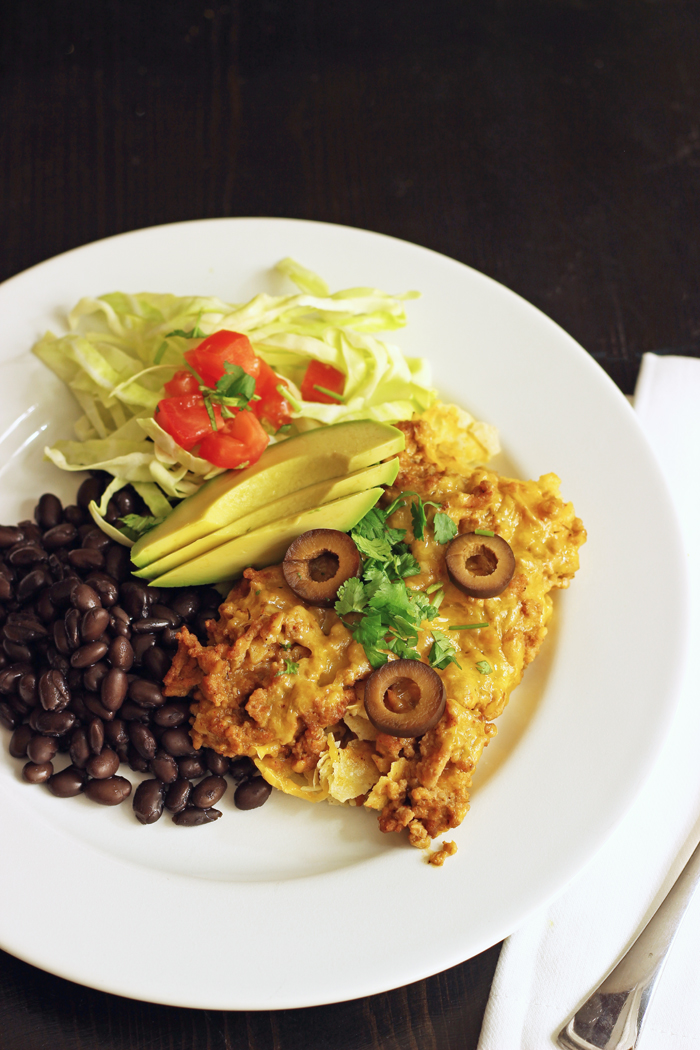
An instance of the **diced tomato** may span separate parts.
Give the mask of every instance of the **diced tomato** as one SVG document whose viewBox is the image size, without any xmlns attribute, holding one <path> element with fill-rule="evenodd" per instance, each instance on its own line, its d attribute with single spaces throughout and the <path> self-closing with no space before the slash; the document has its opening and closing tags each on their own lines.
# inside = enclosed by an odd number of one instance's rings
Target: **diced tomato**
<svg viewBox="0 0 700 1050">
<path fill-rule="evenodd" d="M 155 420 L 183 448 L 190 450 L 212 431 L 211 422 L 201 394 L 190 394 L 167 398 L 160 401 L 156 409 Z M 214 404 L 214 414 L 218 427 L 223 424 L 220 406 Z"/>
<path fill-rule="evenodd" d="M 165 384 L 164 389 L 171 397 L 175 397 L 195 393 L 199 393 L 199 383 L 193 374 L 186 370 L 178 370 L 171 380 Z"/>
<path fill-rule="evenodd" d="M 333 366 L 313 359 L 307 368 L 300 387 L 302 398 L 306 401 L 329 404 L 340 404 L 345 386 L 345 375 Z M 319 391 L 318 387 L 324 388 L 338 394 L 338 399 Z"/>
<path fill-rule="evenodd" d="M 276 388 L 281 384 L 286 386 L 285 380 L 281 377 L 263 360 L 259 358 L 260 370 L 259 375 L 256 381 L 256 392 L 261 400 L 251 402 L 251 407 L 257 417 L 270 425 L 275 431 L 291 421 L 290 404 L 280 393 Z"/>
<path fill-rule="evenodd" d="M 256 417 L 249 411 L 240 411 L 231 419 L 226 420 L 222 428 L 216 431 L 211 431 L 202 439 L 199 455 L 216 466 L 231 469 L 256 462 L 269 442 L 269 438 Z"/>
<path fill-rule="evenodd" d="M 260 360 L 255 354 L 248 338 L 243 334 L 224 330 L 215 333 L 207 338 L 195 348 L 184 353 L 184 357 L 199 375 L 206 386 L 215 387 L 217 380 L 224 374 L 226 362 L 238 365 L 251 376 L 258 378 Z"/>
</svg>

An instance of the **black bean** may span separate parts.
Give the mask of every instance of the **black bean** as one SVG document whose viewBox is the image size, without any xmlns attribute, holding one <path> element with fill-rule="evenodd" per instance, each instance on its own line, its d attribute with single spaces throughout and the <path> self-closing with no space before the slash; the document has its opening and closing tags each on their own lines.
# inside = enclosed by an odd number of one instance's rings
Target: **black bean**
<svg viewBox="0 0 700 1050">
<path fill-rule="evenodd" d="M 95 572 L 88 575 L 85 581 L 99 594 L 102 604 L 106 607 L 110 607 L 116 604 L 118 597 L 118 587 L 116 581 L 111 577 L 103 573 L 99 573 Z"/>
<path fill-rule="evenodd" d="M 193 780 L 204 776 L 207 771 L 203 756 L 184 756 L 178 760 L 179 775 L 182 777 Z"/>
<path fill-rule="evenodd" d="M 113 668 L 126 672 L 130 670 L 133 665 L 134 659 L 134 652 L 130 641 L 125 637 L 116 637 L 112 642 L 108 651 L 108 658 Z"/>
<path fill-rule="evenodd" d="M 92 714 L 106 722 L 113 720 L 116 714 L 107 708 L 102 704 L 98 695 L 92 692 L 85 692 L 83 699 L 87 710 Z"/>
<path fill-rule="evenodd" d="M 157 779 L 146 779 L 137 788 L 133 800 L 133 807 L 136 818 L 144 825 L 156 822 L 162 814 L 164 803 L 164 784 Z"/>
<path fill-rule="evenodd" d="M 51 761 L 58 750 L 58 742 L 57 738 L 40 735 L 33 735 L 28 743 L 26 750 L 27 757 L 34 763 L 40 765 Z"/>
<path fill-rule="evenodd" d="M 228 787 L 226 780 L 222 777 L 214 775 L 207 776 L 195 786 L 192 792 L 190 802 L 199 809 L 207 809 L 219 802 Z"/>
<path fill-rule="evenodd" d="M 63 798 L 73 797 L 83 792 L 86 781 L 86 774 L 84 770 L 72 765 L 51 776 L 48 781 L 48 788 L 56 797 Z"/>
<path fill-rule="evenodd" d="M 50 736 L 61 736 L 69 732 L 74 726 L 76 722 L 76 717 L 71 710 L 53 711 L 47 711 L 40 708 L 35 708 L 30 717 L 30 725 L 38 733 Z"/>
<path fill-rule="evenodd" d="M 28 543 L 12 548 L 8 555 L 8 560 L 11 565 L 16 566 L 21 566 L 32 565 L 40 561 L 45 561 L 48 556 L 46 551 L 37 543 Z"/>
<path fill-rule="evenodd" d="M 99 661 L 106 654 L 109 647 L 107 642 L 100 641 L 94 641 L 82 646 L 73 653 L 71 657 L 71 666 L 79 668 L 85 668 L 93 665 Z"/>
<path fill-rule="evenodd" d="M 164 650 L 157 646 L 152 646 L 143 654 L 142 663 L 147 672 L 155 679 L 162 681 L 169 670 L 172 662 L 170 657 Z"/>
<path fill-rule="evenodd" d="M 127 611 L 120 605 L 117 604 L 112 607 L 110 611 L 113 618 L 122 622 L 128 626 L 131 622 L 131 618 Z"/>
<path fill-rule="evenodd" d="M 88 709 L 85 703 L 84 696 L 88 694 L 79 687 L 71 688 L 71 699 L 70 708 L 77 717 L 80 724 L 89 721 L 93 714 Z"/>
<path fill-rule="evenodd" d="M 9 751 L 11 756 L 15 758 L 22 758 L 27 756 L 27 747 L 33 737 L 31 727 L 27 725 L 19 725 L 14 731 L 9 744 Z M 33 757 L 31 761 L 37 761 Z"/>
<path fill-rule="evenodd" d="M 34 521 L 27 519 L 18 523 L 18 528 L 21 530 L 24 540 L 36 544 L 41 544 L 42 536 L 42 531 Z"/>
<path fill-rule="evenodd" d="M 148 633 L 140 635 L 133 638 L 131 643 L 134 656 L 134 662 L 140 664 L 147 649 L 156 644 L 156 635 Z"/>
<path fill-rule="evenodd" d="M 169 811 L 177 813 L 185 809 L 192 789 L 192 784 L 187 779 L 177 779 L 168 789 L 165 801 L 165 806 Z"/>
<path fill-rule="evenodd" d="M 41 496 L 34 510 L 34 518 L 41 528 L 45 530 L 49 530 L 61 523 L 63 516 L 63 508 L 60 499 L 52 493 L 46 493 Z"/>
<path fill-rule="evenodd" d="M 114 721 L 106 723 L 104 727 L 105 731 L 105 741 L 115 749 L 119 745 L 125 745 L 130 741 L 126 724 L 122 719 L 114 719 Z"/>
<path fill-rule="evenodd" d="M 91 801 L 108 806 L 117 805 L 123 802 L 131 793 L 131 782 L 121 776 L 113 776 L 106 779 L 96 779 L 88 780 L 84 788 L 84 793 Z"/>
<path fill-rule="evenodd" d="M 17 691 L 20 698 L 31 707 L 36 706 L 39 701 L 37 675 L 33 672 L 27 672 L 19 677 L 17 684 Z"/>
<path fill-rule="evenodd" d="M 40 676 L 38 684 L 39 701 L 46 712 L 59 712 L 64 710 L 70 701 L 71 695 L 65 678 L 60 670 L 48 670 Z"/>
<path fill-rule="evenodd" d="M 140 722 L 131 722 L 129 729 L 130 740 L 141 757 L 147 760 L 152 760 L 155 756 L 157 748 L 156 741 L 152 733 L 148 727 Z"/>
<path fill-rule="evenodd" d="M 74 504 L 73 505 L 69 505 L 64 508 L 64 516 L 65 520 L 73 525 L 77 528 L 86 522 L 86 512 L 81 508 Z"/>
<path fill-rule="evenodd" d="M 234 802 L 237 808 L 244 810 L 248 810 L 257 808 L 261 806 L 266 802 L 270 795 L 272 790 L 271 785 L 260 776 L 255 776 L 239 784 L 234 794 Z"/>
<path fill-rule="evenodd" d="M 130 569 L 130 559 L 128 549 L 120 544 L 115 544 L 105 553 L 105 571 L 119 583 L 123 582 L 128 576 Z"/>
<path fill-rule="evenodd" d="M 183 590 L 170 603 L 170 607 L 184 622 L 189 622 L 193 619 L 200 607 L 200 600 L 196 591 L 190 590 Z"/>
<path fill-rule="evenodd" d="M 169 627 L 160 632 L 160 645 L 165 649 L 177 649 L 178 643 L 177 631 L 174 629 Z"/>
<path fill-rule="evenodd" d="M 93 587 L 86 583 L 78 583 L 70 593 L 70 599 L 72 604 L 81 612 L 85 612 L 101 607 L 101 599 L 99 593 Z"/>
<path fill-rule="evenodd" d="M 81 545 L 83 549 L 95 550 L 101 552 L 104 560 L 104 552 L 110 547 L 112 542 L 109 536 L 108 536 L 98 528 L 94 528 L 86 532 L 82 538 Z"/>
<path fill-rule="evenodd" d="M 115 493 L 114 500 L 120 515 L 130 514 L 136 512 L 137 502 L 137 497 L 135 492 L 129 485 Z"/>
<path fill-rule="evenodd" d="M 91 753 L 87 732 L 84 728 L 80 727 L 74 731 L 71 737 L 69 751 L 73 765 L 79 768 L 84 768 L 89 760 Z"/>
<path fill-rule="evenodd" d="M 11 581 L 5 575 L 0 575 L 0 601 L 5 602 L 12 600 L 13 590 Z"/>
<path fill-rule="evenodd" d="M 150 617 L 145 618 L 132 621 L 132 631 L 136 634 L 152 633 L 160 631 L 171 626 L 168 620 L 164 618 Z"/>
<path fill-rule="evenodd" d="M 104 706 L 111 711 L 117 711 L 122 705 L 127 694 L 128 684 L 128 679 L 126 673 L 118 667 L 112 667 L 107 674 L 102 680 L 101 687 L 101 701 Z"/>
<path fill-rule="evenodd" d="M 92 756 L 87 762 L 86 769 L 89 775 L 97 779 L 105 779 L 114 775 L 119 767 L 120 761 L 118 756 L 115 751 L 108 747 L 104 747 L 101 753 Z"/>
<path fill-rule="evenodd" d="M 0 548 L 7 548 L 12 546 L 19 542 L 23 539 L 23 535 L 20 529 L 13 526 L 0 526 Z"/>
<path fill-rule="evenodd" d="M 50 576 L 48 576 L 44 568 L 38 568 L 29 572 L 18 584 L 16 590 L 17 599 L 21 602 L 26 602 L 30 599 L 42 588 L 46 586 L 50 581 Z"/>
<path fill-rule="evenodd" d="M 142 757 L 132 743 L 130 743 L 127 748 L 127 760 L 129 765 L 132 770 L 144 773 L 149 772 L 150 762 Z"/>
<path fill-rule="evenodd" d="M 101 688 L 101 684 L 103 680 L 109 672 L 109 667 L 105 662 L 99 661 L 92 666 L 86 669 L 83 673 L 83 683 L 85 688 L 93 692 L 98 692 Z"/>
<path fill-rule="evenodd" d="M 89 477 L 80 485 L 77 495 L 77 502 L 78 506 L 87 510 L 91 501 L 99 502 L 101 498 L 104 487 L 103 483 L 96 477 Z"/>
<path fill-rule="evenodd" d="M 49 597 L 54 606 L 60 607 L 69 603 L 72 597 L 78 588 L 84 586 L 76 576 L 70 576 L 62 579 L 51 585 L 49 589 Z"/>
<path fill-rule="evenodd" d="M 230 767 L 229 758 L 219 754 L 210 748 L 204 748 L 204 757 L 207 767 L 211 773 L 221 777 L 225 776 L 228 772 Z"/>
<path fill-rule="evenodd" d="M 22 770 L 22 775 L 26 781 L 33 784 L 44 783 L 53 775 L 53 766 L 51 762 L 38 764 L 27 762 Z"/>
<path fill-rule="evenodd" d="M 89 744 L 93 755 L 99 755 L 103 749 L 105 733 L 104 730 L 104 724 L 98 717 L 91 719 L 87 727 L 87 732 Z"/>
<path fill-rule="evenodd" d="M 136 678 L 129 686 L 129 698 L 141 706 L 150 708 L 160 706 L 166 701 L 157 683 L 143 679 Z"/>
<path fill-rule="evenodd" d="M 172 819 L 176 825 L 188 827 L 199 826 L 210 823 L 222 816 L 221 811 L 214 809 L 199 809 L 195 807 L 187 807 L 179 812 L 175 813 Z"/>
<path fill-rule="evenodd" d="M 30 706 L 26 704 L 17 696 L 12 696 L 7 701 L 16 714 L 20 716 L 20 719 L 24 719 L 30 712 L 32 710 Z"/>
<path fill-rule="evenodd" d="M 188 730 L 184 727 L 168 728 L 161 739 L 162 746 L 165 750 L 176 758 L 183 756 L 193 756 L 196 752 Z"/>
<path fill-rule="evenodd" d="M 71 566 L 79 571 L 86 571 L 103 569 L 104 563 L 104 557 L 101 551 L 88 548 L 78 548 L 70 551 L 68 556 Z"/>
<path fill-rule="evenodd" d="M 169 784 L 174 783 L 178 778 L 178 766 L 174 758 L 163 750 L 159 750 L 151 761 L 149 767 L 154 776 L 164 783 Z"/>
<path fill-rule="evenodd" d="M 190 712 L 190 702 L 186 700 L 182 701 L 171 701 L 153 712 L 153 721 L 159 726 L 166 728 L 175 728 L 181 725 L 188 720 Z"/>
<path fill-rule="evenodd" d="M 176 628 L 180 626 L 181 619 L 177 613 L 166 605 L 159 602 L 153 605 L 150 610 L 150 616 L 155 618 L 167 620 L 170 627 Z"/>
<path fill-rule="evenodd" d="M 138 721 L 146 723 L 150 721 L 152 709 L 148 709 L 141 706 L 128 699 L 127 698 L 119 709 L 119 717 L 127 721 Z"/>
<path fill-rule="evenodd" d="M 128 580 L 120 585 L 120 603 L 133 620 L 138 620 L 146 617 L 148 608 L 148 600 L 146 590 L 146 585 L 132 580 Z"/>
<path fill-rule="evenodd" d="M 93 642 L 100 638 L 106 630 L 110 621 L 110 615 L 108 610 L 101 607 L 88 610 L 83 614 L 80 626 L 80 634 L 84 642 Z"/>
<path fill-rule="evenodd" d="M 22 675 L 32 671 L 31 665 L 24 663 L 15 663 L 0 670 L 0 694 L 8 695 L 15 692 L 19 680 Z"/>
<path fill-rule="evenodd" d="M 229 772 L 232 778 L 238 782 L 249 779 L 257 774 L 257 768 L 252 760 L 246 756 L 238 756 L 230 759 L 230 768 Z"/>
<path fill-rule="evenodd" d="M 68 522 L 64 522 L 55 526 L 45 533 L 43 537 L 43 544 L 46 550 L 53 551 L 70 545 L 77 539 L 77 530 L 74 525 Z"/>
<path fill-rule="evenodd" d="M 66 613 L 64 619 L 64 626 L 67 643 L 71 651 L 77 650 L 81 643 L 80 626 L 81 614 L 77 608 L 71 608 Z"/>
<path fill-rule="evenodd" d="M 55 608 L 50 599 L 49 589 L 47 587 L 40 595 L 36 603 L 37 613 L 41 621 L 45 624 L 52 622 L 56 613 Z"/>
</svg>

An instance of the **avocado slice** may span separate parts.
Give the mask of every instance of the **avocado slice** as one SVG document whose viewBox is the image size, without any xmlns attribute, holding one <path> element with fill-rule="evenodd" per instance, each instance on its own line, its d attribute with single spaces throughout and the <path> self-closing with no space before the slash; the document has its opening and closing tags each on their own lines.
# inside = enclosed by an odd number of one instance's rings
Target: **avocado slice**
<svg viewBox="0 0 700 1050">
<path fill-rule="evenodd" d="M 398 459 L 394 458 L 339 478 L 334 478 L 314 484 L 276 500 L 236 520 L 229 525 L 214 531 L 135 572 L 134 575 L 150 580 L 230 540 L 271 523 L 302 512 L 351 494 L 361 492 L 373 487 L 391 485 L 395 481 L 399 467 Z"/>
<path fill-rule="evenodd" d="M 362 492 L 352 494 L 257 529 L 227 542 L 165 573 L 152 581 L 153 586 L 180 587 L 215 583 L 236 578 L 247 567 L 262 567 L 281 561 L 293 539 L 310 529 L 327 528 L 348 531 L 373 507 L 383 492 L 383 488 L 373 488 Z"/>
<path fill-rule="evenodd" d="M 357 420 L 318 428 L 268 447 L 255 465 L 240 471 L 228 471 L 203 484 L 196 493 L 182 501 L 162 523 L 139 539 L 131 549 L 132 563 L 141 568 L 269 503 L 315 483 L 349 474 L 393 455 L 404 448 L 404 437 L 401 431 L 391 425 L 371 420 Z"/>
</svg>

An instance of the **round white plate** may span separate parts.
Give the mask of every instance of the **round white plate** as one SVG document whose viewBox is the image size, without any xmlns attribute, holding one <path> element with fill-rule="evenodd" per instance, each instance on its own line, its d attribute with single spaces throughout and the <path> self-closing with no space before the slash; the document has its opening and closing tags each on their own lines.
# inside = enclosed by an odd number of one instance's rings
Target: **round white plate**
<svg viewBox="0 0 700 1050">
<path fill-rule="evenodd" d="M 259 1009 L 309 1006 L 358 997 L 406 984 L 458 963 L 497 942 L 561 889 L 594 853 L 632 801 L 662 742 L 672 712 L 684 651 L 685 591 L 679 534 L 662 478 L 625 398 L 587 354 L 548 318 L 500 285 L 459 263 L 414 245 L 355 229 L 292 220 L 222 218 L 132 232 L 63 254 L 0 286 L 3 333 L 0 370 L 0 520 L 10 524 L 30 515 L 39 494 L 52 490 L 72 501 L 77 481 L 42 461 L 43 445 L 68 434 L 76 410 L 62 385 L 28 351 L 45 328 L 61 329 L 64 314 L 80 297 L 118 290 L 210 295 L 241 302 L 260 291 L 292 290 L 270 267 L 287 254 L 323 275 L 333 289 L 367 284 L 395 292 L 419 288 L 424 297 L 407 305 L 409 327 L 390 336 L 407 352 L 431 359 L 438 389 L 499 428 L 510 465 L 523 478 L 555 470 L 589 532 L 572 589 L 557 596 L 554 626 L 541 654 L 514 695 L 475 779 L 471 812 L 453 836 L 460 851 L 438 870 L 396 836 L 381 835 L 371 812 L 304 803 L 277 793 L 260 811 L 238 812 L 226 795 L 222 820 L 194 831 L 177 828 L 166 818 L 147 828 L 135 822 L 129 803 L 110 811 L 83 799 L 60 800 L 19 780 L 20 763 L 8 758 L 5 732 L 0 760 L 0 901 L 0 944 L 9 952 L 63 977 L 114 993 L 157 1002 L 204 1008 Z M 663 538 L 663 571 L 649 575 L 650 537 Z M 189 948 L 193 938 L 204 949 L 194 963 Z"/>
</svg>

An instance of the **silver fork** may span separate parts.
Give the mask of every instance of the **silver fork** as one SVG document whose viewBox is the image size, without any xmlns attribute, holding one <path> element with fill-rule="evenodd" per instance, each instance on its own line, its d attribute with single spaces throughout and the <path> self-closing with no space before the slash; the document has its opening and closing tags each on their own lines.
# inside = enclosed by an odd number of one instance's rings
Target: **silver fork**
<svg viewBox="0 0 700 1050">
<path fill-rule="evenodd" d="M 700 881 L 700 844 L 698 844 L 675 883 L 655 913 L 630 948 L 558 1035 L 558 1045 L 565 1050 L 633 1050 L 637 1043 L 647 1009 L 666 960 L 667 955 L 684 914 Z"/>
</svg>

